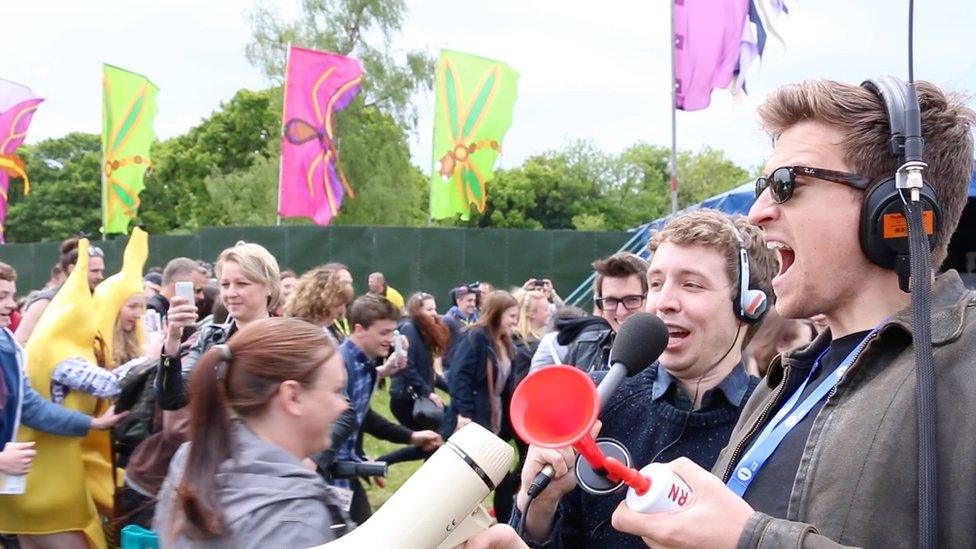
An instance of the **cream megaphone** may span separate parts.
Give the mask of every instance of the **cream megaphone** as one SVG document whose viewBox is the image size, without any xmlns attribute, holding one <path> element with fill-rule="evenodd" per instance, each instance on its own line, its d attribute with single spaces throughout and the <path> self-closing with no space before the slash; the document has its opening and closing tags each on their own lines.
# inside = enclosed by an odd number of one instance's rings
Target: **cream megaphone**
<svg viewBox="0 0 976 549">
<path fill-rule="evenodd" d="M 492 519 L 479 504 L 493 490 L 510 469 L 514 458 L 514 451 L 511 446 L 481 426 L 471 423 L 455 432 L 443 446 L 434 453 L 426 463 L 409 478 L 371 518 L 348 534 L 337 540 L 318 547 L 326 549 L 360 548 L 447 549 L 459 546 L 476 533 L 489 527 Z"/>
</svg>

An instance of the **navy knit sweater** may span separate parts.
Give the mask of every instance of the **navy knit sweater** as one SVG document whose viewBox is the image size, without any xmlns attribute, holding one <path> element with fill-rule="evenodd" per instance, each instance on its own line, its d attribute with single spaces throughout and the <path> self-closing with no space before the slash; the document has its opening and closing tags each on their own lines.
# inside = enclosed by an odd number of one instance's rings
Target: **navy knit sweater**
<svg viewBox="0 0 976 549">
<path fill-rule="evenodd" d="M 674 406 L 676 386 L 655 401 L 652 390 L 659 371 L 655 365 L 623 383 L 614 394 L 601 416 L 603 427 L 599 438 L 612 438 L 624 445 L 629 451 L 637 469 L 646 466 L 661 449 L 678 440 L 657 458 L 656 462 L 666 462 L 685 456 L 709 471 L 727 442 L 744 405 L 758 383 L 758 378 L 748 376 L 740 366 L 735 369 L 722 384 L 704 395 L 705 407 L 690 414 Z M 544 544 L 531 544 L 535 547 L 610 548 L 646 548 L 640 537 L 623 534 L 611 526 L 611 515 L 626 495 L 626 486 L 612 494 L 604 496 L 592 495 L 577 487 L 560 501 L 550 539 Z M 722 391 L 729 386 L 744 387 L 744 391 Z"/>
</svg>

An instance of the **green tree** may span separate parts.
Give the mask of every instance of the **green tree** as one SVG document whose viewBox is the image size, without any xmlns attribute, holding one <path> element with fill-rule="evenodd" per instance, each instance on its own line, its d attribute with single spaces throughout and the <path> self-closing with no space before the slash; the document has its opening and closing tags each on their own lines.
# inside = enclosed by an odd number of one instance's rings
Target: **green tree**
<svg viewBox="0 0 976 549">
<path fill-rule="evenodd" d="M 376 109 L 363 106 L 362 101 L 357 99 L 349 108 L 350 113 L 341 112 L 338 118 L 337 132 L 340 142 L 342 168 L 356 195 L 354 199 L 346 198 L 334 223 L 348 225 L 388 225 L 417 226 L 425 224 L 428 216 L 428 184 L 425 175 L 410 162 L 407 134 L 393 117 Z"/>
<path fill-rule="evenodd" d="M 25 198 L 22 194 L 23 182 L 18 180 L 13 181 L 9 194 L 10 204 L 6 226 L 7 242 L 54 241 L 64 239 L 81 231 L 97 235 L 101 225 L 101 137 L 95 134 L 71 133 L 63 137 L 45 140 L 21 149 L 31 181 L 31 192 Z"/>
<path fill-rule="evenodd" d="M 701 201 L 707 198 L 729 190 L 749 180 L 751 176 L 749 171 L 737 165 L 725 156 L 723 151 L 708 147 L 704 147 L 699 153 L 692 153 L 685 151 L 679 152 L 678 158 L 679 188 L 679 208 L 683 208 Z"/>
<path fill-rule="evenodd" d="M 606 154 L 584 141 L 575 141 L 563 148 L 530 157 L 519 167 L 507 170 L 498 170 L 489 185 L 486 211 L 472 220 L 468 225 L 486 227 L 598 230 L 624 230 L 669 214 L 669 149 L 640 142 L 615 156 Z M 734 187 L 748 178 L 748 172 L 727 159 L 721 151 L 706 148 L 697 153 L 684 151 L 679 154 L 679 168 L 681 176 L 680 205 L 684 207 Z"/>
<path fill-rule="evenodd" d="M 202 226 L 236 224 L 242 222 L 230 216 L 228 208 L 219 206 L 222 202 L 214 200 L 205 180 L 210 177 L 229 176 L 237 172 L 247 172 L 256 161 L 278 157 L 281 102 L 281 87 L 258 91 L 239 90 L 229 102 L 222 104 L 219 110 L 185 134 L 157 144 L 153 150 L 154 169 L 147 178 L 146 187 L 142 194 L 142 205 L 140 216 L 150 233 L 161 233 L 176 229 L 194 230 Z M 277 176 L 268 180 L 268 185 L 276 185 Z"/>
<path fill-rule="evenodd" d="M 232 220 L 234 225 L 271 225 L 276 222 L 277 184 L 279 165 L 278 159 L 257 155 L 254 163 L 248 168 L 227 173 L 215 173 L 204 180 L 205 187 L 213 203 L 225 218 Z"/>
</svg>

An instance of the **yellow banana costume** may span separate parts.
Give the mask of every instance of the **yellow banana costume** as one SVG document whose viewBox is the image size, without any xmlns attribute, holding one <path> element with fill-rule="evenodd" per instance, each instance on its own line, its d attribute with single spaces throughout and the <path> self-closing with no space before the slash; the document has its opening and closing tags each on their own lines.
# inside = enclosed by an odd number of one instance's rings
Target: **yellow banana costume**
<svg viewBox="0 0 976 549">
<path fill-rule="evenodd" d="M 24 495 L 0 497 L 0 531 L 36 535 L 82 530 L 92 547 L 105 548 L 106 544 L 98 512 L 99 507 L 108 513 L 113 507 L 113 483 L 110 436 L 108 431 L 92 431 L 84 438 L 58 436 L 22 427 L 19 440 L 37 442 L 37 455 L 27 478 L 28 488 Z M 80 357 L 95 363 L 96 334 L 103 342 L 106 367 L 115 368 L 113 349 L 115 326 L 120 309 L 129 296 L 142 292 L 142 271 L 148 256 L 148 234 L 135 227 L 124 253 L 122 271 L 100 283 L 93 296 L 87 282 L 89 242 L 84 239 L 79 242 L 79 254 L 76 266 L 41 318 L 27 345 L 28 372 L 32 386 L 44 397 L 49 398 L 52 373 L 59 363 L 69 357 Z M 78 391 L 69 391 L 61 406 L 97 417 L 108 408 L 109 403 Z M 140 342 L 144 339 L 142 323 L 136 323 L 137 336 Z"/>
<path fill-rule="evenodd" d="M 18 439 L 22 441 L 36 441 L 37 454 L 27 478 L 27 491 L 24 495 L 0 497 L 0 531 L 20 534 L 37 535 L 71 531 L 83 531 L 92 546 L 102 548 L 106 544 L 95 505 L 86 483 L 86 474 L 82 457 L 82 438 L 64 437 L 33 430 L 25 426 L 21 428 Z M 40 395 L 49 399 L 52 373 L 59 363 L 70 357 L 80 357 L 95 363 L 93 344 L 97 328 L 92 295 L 88 285 L 88 239 L 79 241 L 77 264 L 41 317 L 26 347 L 28 373 L 31 384 Z M 97 398 L 77 391 L 69 391 L 61 406 L 90 415 L 96 413 Z"/>
<path fill-rule="evenodd" d="M 103 344 L 105 368 L 112 369 L 120 365 L 114 362 L 114 340 L 115 326 L 121 307 L 130 296 L 143 293 L 142 273 L 148 254 L 148 234 L 137 227 L 133 230 L 123 256 L 123 265 L 120 272 L 106 279 L 97 286 L 94 293 L 95 312 L 97 333 Z M 91 431 L 82 443 L 84 464 L 88 489 L 96 504 L 107 513 L 115 506 L 113 502 L 115 478 L 112 474 L 111 441 L 109 431 Z M 137 322 L 135 328 L 138 340 L 141 344 L 145 340 L 142 323 Z M 98 413 L 104 412 L 110 406 L 107 401 L 99 400 Z"/>
</svg>

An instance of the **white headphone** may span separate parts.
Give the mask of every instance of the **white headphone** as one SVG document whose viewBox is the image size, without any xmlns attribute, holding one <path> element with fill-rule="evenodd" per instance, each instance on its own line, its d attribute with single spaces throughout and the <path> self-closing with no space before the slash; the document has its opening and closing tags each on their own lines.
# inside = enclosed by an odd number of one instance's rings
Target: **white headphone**
<svg viewBox="0 0 976 549">
<path fill-rule="evenodd" d="M 753 323 L 761 319 L 766 311 L 768 303 L 767 295 L 762 290 L 749 288 L 750 279 L 749 260 L 745 242 L 740 231 L 732 222 L 731 227 L 739 245 L 739 287 L 738 294 L 733 300 L 735 315 L 747 323 Z"/>
</svg>

